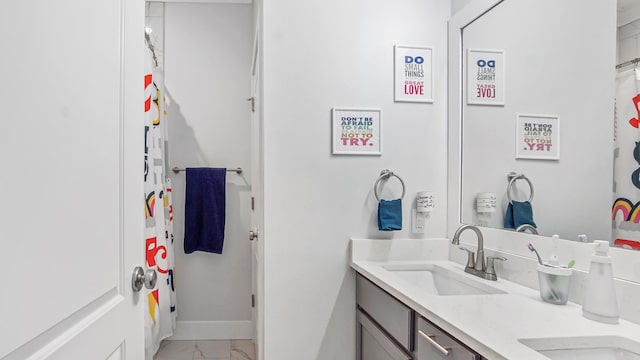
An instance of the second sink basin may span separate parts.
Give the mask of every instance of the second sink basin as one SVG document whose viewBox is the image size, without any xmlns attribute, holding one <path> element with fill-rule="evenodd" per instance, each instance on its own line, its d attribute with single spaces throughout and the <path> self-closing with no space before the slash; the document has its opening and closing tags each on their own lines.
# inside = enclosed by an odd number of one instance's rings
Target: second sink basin
<svg viewBox="0 0 640 360">
<path fill-rule="evenodd" d="M 393 272 L 396 276 L 417 286 L 431 294 L 442 296 L 465 295 L 504 294 L 506 293 L 485 284 L 480 280 L 471 279 L 464 275 L 434 264 L 394 264 L 392 265 L 384 265 L 383 268 L 388 271 Z"/>
<path fill-rule="evenodd" d="M 519 339 L 520 342 L 533 349 L 552 360 L 571 360 L 575 359 L 586 360 L 640 360 L 640 344 L 636 342 L 626 338 L 615 336 L 599 336 L 597 337 L 553 338 L 527 339 Z"/>
</svg>

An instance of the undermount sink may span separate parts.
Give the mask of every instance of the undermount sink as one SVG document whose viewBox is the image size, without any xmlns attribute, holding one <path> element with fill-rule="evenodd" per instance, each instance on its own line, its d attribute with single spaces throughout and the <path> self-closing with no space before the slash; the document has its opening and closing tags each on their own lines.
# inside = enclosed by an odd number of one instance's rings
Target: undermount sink
<svg viewBox="0 0 640 360">
<path fill-rule="evenodd" d="M 504 292 L 481 282 L 485 280 L 477 280 L 469 278 L 461 273 L 459 274 L 453 271 L 434 264 L 395 264 L 381 266 L 386 270 L 392 272 L 401 279 L 419 287 L 431 294 L 442 296 L 467 295 L 506 294 Z"/>
<path fill-rule="evenodd" d="M 527 346 L 533 349 L 552 360 L 572 360 L 576 359 L 585 360 L 640 360 L 640 343 L 634 341 L 623 337 L 613 336 L 601 336 L 596 337 L 553 338 L 525 339 L 519 339 L 518 341 Z"/>
</svg>

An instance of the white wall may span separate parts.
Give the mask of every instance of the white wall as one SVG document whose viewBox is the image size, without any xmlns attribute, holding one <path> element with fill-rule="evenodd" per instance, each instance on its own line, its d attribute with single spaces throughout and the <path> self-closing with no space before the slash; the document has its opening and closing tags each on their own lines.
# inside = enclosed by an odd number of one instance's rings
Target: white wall
<svg viewBox="0 0 640 360">
<path fill-rule="evenodd" d="M 313 359 L 352 360 L 355 356 L 355 298 L 354 273 L 349 267 L 349 237 L 398 238 L 411 237 L 409 215 L 416 192 L 426 190 L 435 192 L 436 208 L 427 224 L 426 236 L 444 236 L 446 232 L 446 196 L 447 26 L 451 5 L 449 1 L 433 0 L 370 1 L 314 0 L 303 1 L 283 0 L 276 2 L 264 2 L 264 179 L 265 227 L 263 231 L 265 254 L 265 359 Z M 331 156 L 331 109 L 335 106 L 382 108 L 382 156 Z M 434 46 L 434 104 L 393 103 L 393 44 Z M 381 233 L 376 228 L 376 204 L 372 187 L 381 170 L 390 168 L 405 180 L 408 189 L 404 204 L 403 230 L 395 233 Z M 399 190 L 395 183 L 389 183 L 387 197 Z"/>
<path fill-rule="evenodd" d="M 451 13 L 452 15 L 458 12 L 459 11 L 471 2 L 471 0 L 451 0 Z"/>
<path fill-rule="evenodd" d="M 617 0 L 617 23 L 618 27 L 622 27 L 630 23 L 637 21 L 640 17 L 640 4 L 635 0 Z"/>
<path fill-rule="evenodd" d="M 618 32 L 617 63 L 622 63 L 640 57 L 640 20 L 637 20 L 618 28 Z M 624 68 L 626 69 L 633 68 L 632 66 Z"/>
<path fill-rule="evenodd" d="M 171 175 L 173 182 L 174 215 L 175 221 L 178 316 L 177 338 L 249 338 L 251 313 L 250 302 L 251 275 L 250 268 L 250 244 L 248 240 L 250 205 L 250 154 L 249 149 L 250 113 L 246 99 L 250 93 L 250 68 L 252 40 L 252 9 L 250 5 L 199 4 L 181 4 L 167 3 L 165 9 L 165 45 L 166 89 L 171 101 L 168 114 L 169 132 L 169 166 L 187 167 L 191 166 L 243 168 L 243 175 L 227 174 L 225 243 L 222 255 L 200 252 L 185 255 L 183 250 L 185 174 Z"/>
<path fill-rule="evenodd" d="M 506 106 L 465 105 L 463 119 L 463 223 L 476 223 L 474 205 L 476 193 L 488 191 L 498 193 L 498 209 L 491 219 L 490 226 L 502 228 L 506 203 L 507 172 L 513 171 L 525 174 L 532 181 L 535 191 L 533 202 L 534 219 L 541 234 L 550 235 L 557 233 L 562 238 L 577 240 L 579 234 L 587 234 L 590 239 L 611 239 L 612 178 L 615 35 L 615 1 L 600 1 L 584 8 L 582 0 L 565 0 L 561 2 L 550 0 L 508 0 L 500 4 L 464 29 L 463 48 L 505 50 L 506 84 Z M 517 113 L 560 116 L 560 161 L 524 160 L 515 158 L 515 123 Z M 523 200 L 530 194 L 525 181 L 518 181 L 515 187 L 521 191 L 516 199 Z M 578 8 L 582 9 L 574 16 L 568 16 Z"/>
</svg>

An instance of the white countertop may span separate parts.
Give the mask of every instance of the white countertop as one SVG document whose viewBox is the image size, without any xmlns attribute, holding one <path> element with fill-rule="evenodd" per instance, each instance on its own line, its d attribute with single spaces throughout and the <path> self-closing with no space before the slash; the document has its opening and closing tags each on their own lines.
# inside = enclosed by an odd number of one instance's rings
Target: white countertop
<svg viewBox="0 0 640 360">
<path fill-rule="evenodd" d="M 621 319 L 619 324 L 611 325 L 588 320 L 582 316 L 581 306 L 570 302 L 565 305 L 555 305 L 543 302 L 537 291 L 506 280 L 488 281 L 466 273 L 462 265 L 446 260 L 402 260 L 397 257 L 382 257 L 378 254 L 374 259 L 354 256 L 351 264 L 352 268 L 400 300 L 420 314 L 488 359 L 549 359 L 519 342 L 518 339 L 541 338 L 555 338 L 597 336 L 619 336 L 640 342 L 640 325 L 629 322 Z M 383 266 L 396 264 L 435 264 L 504 291 L 508 294 L 446 296 L 433 295 L 421 289 L 420 285 L 407 282 L 392 271 L 385 270 Z"/>
</svg>

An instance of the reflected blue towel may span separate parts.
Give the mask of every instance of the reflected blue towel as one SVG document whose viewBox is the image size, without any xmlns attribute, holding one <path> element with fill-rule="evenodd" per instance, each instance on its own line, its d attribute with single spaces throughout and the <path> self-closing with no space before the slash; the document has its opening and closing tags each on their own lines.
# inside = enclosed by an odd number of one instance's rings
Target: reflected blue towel
<svg viewBox="0 0 640 360">
<path fill-rule="evenodd" d="M 378 227 L 380 231 L 402 230 L 402 208 L 401 199 L 386 201 L 388 200 L 380 200 L 378 207 Z"/>
<path fill-rule="evenodd" d="M 196 251 L 201 251 L 222 254 L 225 224 L 225 199 L 226 169 L 214 168 L 186 168 L 185 226 L 184 237 L 184 250 L 186 254 Z"/>
<path fill-rule="evenodd" d="M 530 201 L 520 202 L 516 201 L 512 201 L 508 206 L 506 212 L 504 222 L 504 227 L 507 228 L 515 229 L 521 225 L 525 224 L 529 224 L 535 228 L 537 227 L 533 219 L 532 208 Z"/>
</svg>

